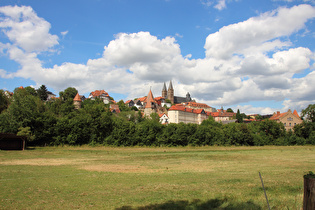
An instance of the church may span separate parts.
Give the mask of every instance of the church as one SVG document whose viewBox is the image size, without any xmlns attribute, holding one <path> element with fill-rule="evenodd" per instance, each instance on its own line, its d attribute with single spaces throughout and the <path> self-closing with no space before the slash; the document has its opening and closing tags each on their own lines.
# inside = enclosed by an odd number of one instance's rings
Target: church
<svg viewBox="0 0 315 210">
<path fill-rule="evenodd" d="M 174 96 L 174 91 L 172 83 L 172 81 L 171 80 L 168 89 L 166 87 L 165 81 L 162 91 L 162 97 L 171 101 L 171 104 L 179 104 L 189 102 L 193 102 L 195 101 L 191 99 L 189 92 L 185 95 L 187 96 L 185 97 Z"/>
</svg>

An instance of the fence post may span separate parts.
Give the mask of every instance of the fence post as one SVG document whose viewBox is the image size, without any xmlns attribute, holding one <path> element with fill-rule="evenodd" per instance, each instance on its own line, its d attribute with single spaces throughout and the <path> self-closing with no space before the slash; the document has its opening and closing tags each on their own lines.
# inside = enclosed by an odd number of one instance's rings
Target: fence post
<svg viewBox="0 0 315 210">
<path fill-rule="evenodd" d="M 315 208 L 315 177 L 313 173 L 311 171 L 310 174 L 304 176 L 304 189 L 303 206 L 303 210 L 314 210 Z"/>
</svg>

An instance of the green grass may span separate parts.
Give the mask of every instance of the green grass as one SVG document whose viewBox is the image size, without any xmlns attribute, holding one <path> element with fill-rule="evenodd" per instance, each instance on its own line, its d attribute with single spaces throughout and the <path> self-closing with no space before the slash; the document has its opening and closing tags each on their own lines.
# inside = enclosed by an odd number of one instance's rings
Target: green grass
<svg viewBox="0 0 315 210">
<path fill-rule="evenodd" d="M 310 171 L 315 171 L 315 146 L 274 147 L 209 147 L 151 148 L 128 148 L 94 147 L 83 146 L 85 147 L 58 147 L 34 148 L 23 151 L 0 151 L 0 209 L 266 209 L 267 205 L 258 172 L 261 172 L 271 208 L 276 209 L 301 209 L 303 201 L 303 176 Z"/>
</svg>

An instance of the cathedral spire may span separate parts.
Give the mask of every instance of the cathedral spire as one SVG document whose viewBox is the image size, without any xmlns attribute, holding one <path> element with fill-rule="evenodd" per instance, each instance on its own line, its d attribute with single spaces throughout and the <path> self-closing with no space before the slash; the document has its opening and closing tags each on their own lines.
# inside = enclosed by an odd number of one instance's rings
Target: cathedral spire
<svg viewBox="0 0 315 210">
<path fill-rule="evenodd" d="M 170 82 L 168 90 L 173 90 L 173 87 L 171 79 Z"/>
</svg>

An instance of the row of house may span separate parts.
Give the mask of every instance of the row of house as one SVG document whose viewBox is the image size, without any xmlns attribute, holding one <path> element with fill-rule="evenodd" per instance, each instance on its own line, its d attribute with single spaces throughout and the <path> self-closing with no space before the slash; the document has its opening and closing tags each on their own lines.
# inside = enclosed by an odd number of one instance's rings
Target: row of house
<svg viewBox="0 0 315 210">
<path fill-rule="evenodd" d="M 154 98 L 151 89 L 147 96 L 133 100 L 126 101 L 125 104 L 130 107 L 134 106 L 138 109 L 142 111 L 144 116 L 149 117 L 152 113 L 156 113 L 159 115 L 161 124 L 176 123 L 188 123 L 201 124 L 203 120 L 208 119 L 211 115 L 216 122 L 227 123 L 236 122 L 236 113 L 228 112 L 222 108 L 218 110 L 203 103 L 199 103 L 192 99 L 188 92 L 185 97 L 174 96 L 174 90 L 171 80 L 167 91 L 165 82 L 162 91 L 162 96 Z M 272 120 L 283 123 L 286 130 L 293 129 L 294 126 L 302 122 L 296 110 L 292 111 L 288 109 L 288 112 L 282 113 L 278 112 L 273 114 L 269 119 Z M 115 101 L 111 100 L 107 92 L 103 90 L 97 90 L 90 93 L 89 98 L 94 99 L 98 97 L 102 99 L 106 104 L 110 103 L 111 111 L 118 113 L 120 112 L 118 105 L 115 104 Z M 255 118 L 245 121 L 250 122 L 257 120 Z"/>
</svg>

